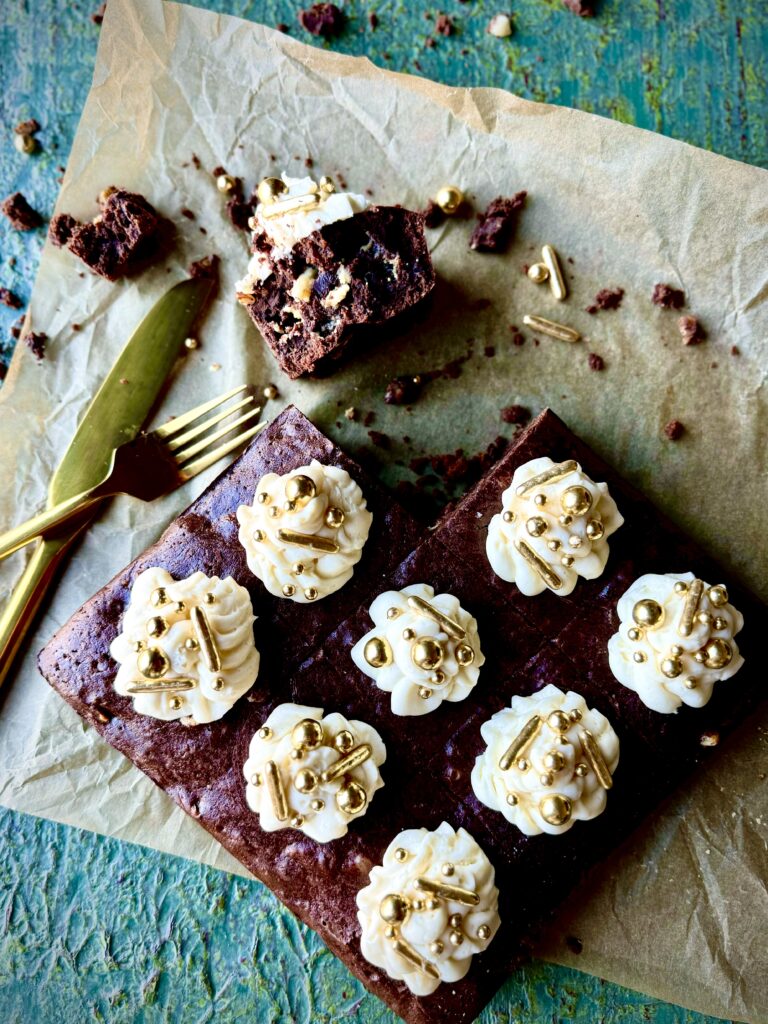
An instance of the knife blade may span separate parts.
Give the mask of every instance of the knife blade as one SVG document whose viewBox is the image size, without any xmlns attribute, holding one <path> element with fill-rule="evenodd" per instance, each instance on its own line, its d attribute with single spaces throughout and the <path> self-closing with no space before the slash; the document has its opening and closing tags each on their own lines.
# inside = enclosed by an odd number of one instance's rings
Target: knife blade
<svg viewBox="0 0 768 1024">
<path fill-rule="evenodd" d="M 95 485 L 107 470 L 113 449 L 138 433 L 180 352 L 182 344 L 210 295 L 213 283 L 208 279 L 189 279 L 175 285 L 159 299 L 134 331 L 88 407 L 50 482 L 47 499 L 49 507 Z M 76 538 L 97 513 L 101 505 L 95 505 L 56 536 L 40 540 L 0 617 L 0 687 L 6 678 L 16 654 L 60 563 Z"/>
</svg>

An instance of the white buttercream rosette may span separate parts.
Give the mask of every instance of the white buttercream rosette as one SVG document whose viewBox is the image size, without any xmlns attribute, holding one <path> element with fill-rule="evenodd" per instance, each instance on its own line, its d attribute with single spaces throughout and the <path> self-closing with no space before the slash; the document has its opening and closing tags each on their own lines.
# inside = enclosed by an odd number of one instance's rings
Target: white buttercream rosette
<svg viewBox="0 0 768 1024">
<path fill-rule="evenodd" d="M 720 585 L 712 586 L 688 573 L 646 574 L 634 582 L 618 602 L 619 630 L 609 640 L 608 651 L 611 670 L 620 683 L 636 692 L 646 706 L 661 713 L 676 712 L 683 703 L 692 707 L 701 707 L 709 701 L 716 682 L 732 678 L 744 662 L 734 638 L 743 626 L 743 615 L 729 603 L 726 588 Z"/>
<path fill-rule="evenodd" d="M 269 473 L 260 480 L 256 489 L 254 504 L 240 506 L 237 511 L 240 542 L 245 550 L 249 568 L 260 579 L 271 594 L 301 603 L 322 599 L 340 588 L 351 578 L 355 564 L 359 561 L 373 519 L 360 487 L 345 470 L 332 465 L 324 465 L 313 459 L 311 463 L 283 475 Z"/>
<path fill-rule="evenodd" d="M 136 577 L 118 635 L 110 645 L 110 654 L 120 664 L 114 683 L 115 691 L 131 698 L 138 713 L 165 720 L 182 719 L 187 725 L 204 724 L 221 718 L 254 683 L 258 674 L 260 657 L 255 645 L 252 626 L 255 619 L 248 591 L 229 577 L 224 580 L 198 572 L 178 582 L 164 569 L 154 567 L 146 570 Z M 208 663 L 192 617 L 194 607 L 202 610 L 220 660 L 218 669 Z M 183 688 L 173 689 L 174 682 L 183 681 Z"/>
<path fill-rule="evenodd" d="M 252 739 L 243 771 L 246 781 L 246 800 L 251 810 L 258 814 L 261 828 L 268 832 L 291 827 L 324 844 L 345 835 L 350 822 L 364 814 L 375 792 L 384 785 L 379 769 L 386 759 L 386 749 L 377 731 L 364 722 L 347 719 L 337 712 L 324 716 L 321 708 L 285 703 L 275 708 Z M 357 758 L 357 752 L 368 746 L 368 756 L 357 765 L 327 781 L 323 776 L 345 757 Z M 275 801 L 274 785 L 279 785 L 284 799 L 283 808 Z M 277 782 L 270 785 L 269 773 L 277 773 Z"/>
<path fill-rule="evenodd" d="M 455 982 L 467 975 L 473 955 L 484 951 L 495 935 L 500 923 L 494 868 L 474 838 L 462 828 L 456 831 L 444 821 L 434 832 L 423 828 L 403 831 L 391 842 L 384 855 L 382 865 L 371 868 L 369 885 L 357 894 L 358 918 L 362 929 L 361 950 L 366 960 L 385 971 L 390 978 L 403 981 L 416 996 L 430 995 L 442 982 Z M 439 886 L 453 886 L 476 898 L 472 903 L 435 891 Z M 433 884 L 428 892 L 419 887 L 419 878 Z"/>
<path fill-rule="evenodd" d="M 490 563 L 496 575 L 509 582 L 515 582 L 523 595 L 534 596 L 548 588 L 561 597 L 572 593 L 579 576 L 592 580 L 602 575 L 609 553 L 607 539 L 624 521 L 608 491 L 607 484 L 593 482 L 573 459 L 559 464 L 546 456 L 529 461 L 516 470 L 511 483 L 502 496 L 502 511 L 494 516 L 489 525 L 486 548 Z"/>
<path fill-rule="evenodd" d="M 510 708 L 499 711 L 481 727 L 481 734 L 487 745 L 486 749 L 476 760 L 471 777 L 474 794 L 483 804 L 499 812 L 526 835 L 550 834 L 557 835 L 569 830 L 576 820 L 589 820 L 602 813 L 606 805 L 606 790 L 592 764 L 582 736 L 585 730 L 591 735 L 608 772 L 612 775 L 619 760 L 619 740 L 609 722 L 598 710 L 588 708 L 584 698 L 574 692 L 563 692 L 551 683 L 530 696 L 513 696 Z M 515 740 L 535 716 L 540 721 L 531 739 L 505 770 L 499 765 Z"/>
<path fill-rule="evenodd" d="M 419 583 L 410 585 L 401 591 L 389 591 L 377 596 L 368 611 L 375 625 L 352 647 L 351 656 L 356 666 L 373 680 L 380 689 L 391 694 L 391 709 L 394 714 L 404 716 L 422 715 L 436 709 L 445 700 L 454 702 L 463 700 L 475 686 L 485 658 L 481 651 L 475 618 L 462 608 L 457 598 L 449 594 L 435 594 L 431 586 Z M 425 611 L 423 604 L 415 607 L 411 598 L 425 603 L 450 620 L 442 623 Z"/>
</svg>

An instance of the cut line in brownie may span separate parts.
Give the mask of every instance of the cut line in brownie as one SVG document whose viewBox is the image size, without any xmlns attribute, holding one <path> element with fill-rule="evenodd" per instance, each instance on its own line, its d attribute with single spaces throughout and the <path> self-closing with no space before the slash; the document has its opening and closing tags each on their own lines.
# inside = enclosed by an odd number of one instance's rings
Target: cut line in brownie
<svg viewBox="0 0 768 1024">
<path fill-rule="evenodd" d="M 285 618 L 275 616 L 263 594 L 255 593 L 256 611 L 270 624 L 260 648 L 283 642 L 302 620 L 336 599 L 332 635 L 284 653 L 285 672 L 273 669 L 260 705 L 243 698 L 220 722 L 194 728 L 140 718 L 123 699 L 110 696 L 114 666 L 107 652 L 125 603 L 130 578 L 161 555 L 185 576 L 195 569 L 232 574 L 254 594 L 255 582 L 232 549 L 237 533 L 224 512 L 253 497 L 253 467 L 244 456 L 171 526 L 159 543 L 82 608 L 41 653 L 41 670 L 52 685 L 117 748 L 128 756 L 311 927 L 365 984 L 411 1024 L 469 1024 L 525 953 L 528 939 L 589 867 L 606 856 L 713 750 L 699 744 L 701 733 L 730 730 L 762 697 L 758 639 L 768 626 L 767 609 L 730 578 L 568 430 L 554 414 L 545 412 L 516 438 L 506 455 L 398 566 L 384 554 L 415 542 L 421 531 L 403 513 L 375 571 L 362 559 L 350 584 L 318 606 L 285 603 Z M 355 898 L 393 837 L 403 828 L 436 828 L 442 820 L 469 830 L 496 868 L 502 928 L 462 981 L 443 984 L 431 995 L 420 999 L 365 961 L 360 950 Z M 531 693 L 549 682 L 579 692 L 611 721 L 621 740 L 621 756 L 604 814 L 561 835 L 528 837 L 474 798 L 468 774 L 483 746 L 479 726 L 517 694 Z M 379 732 L 387 747 L 383 788 L 343 838 L 323 846 L 292 829 L 265 834 L 246 804 L 242 768 L 254 732 L 275 705 L 290 699 L 365 720 Z M 717 684 L 711 702 L 701 709 L 684 708 L 676 715 L 657 715 L 612 677 L 607 660 L 607 638 L 617 629 L 616 600 L 636 577 L 645 573 L 691 570 L 711 583 L 725 582 L 746 622 L 738 643 L 747 662 L 733 679 Z M 607 569 L 597 581 L 581 581 L 566 599 L 547 591 L 530 599 L 494 575 L 485 555 L 486 530 L 516 467 L 540 455 L 577 459 L 591 479 L 607 482 L 626 523 L 611 539 Z M 349 649 L 371 626 L 366 612 L 375 595 L 421 581 L 453 594 L 478 621 L 481 646 L 487 658 L 476 687 L 462 703 L 444 703 L 429 715 L 402 719 L 391 715 L 389 697 L 353 665 Z M 306 436 L 306 421 L 290 410 L 279 419 L 258 464 L 284 471 L 306 462 L 306 449 L 297 452 L 297 435 Z M 215 557 L 195 535 L 194 524 L 219 524 Z M 101 701 L 120 711 L 107 723 L 96 718 Z M 353 470 L 373 509 L 374 489 L 358 469 Z M 339 462 L 346 458 L 322 438 Z"/>
</svg>

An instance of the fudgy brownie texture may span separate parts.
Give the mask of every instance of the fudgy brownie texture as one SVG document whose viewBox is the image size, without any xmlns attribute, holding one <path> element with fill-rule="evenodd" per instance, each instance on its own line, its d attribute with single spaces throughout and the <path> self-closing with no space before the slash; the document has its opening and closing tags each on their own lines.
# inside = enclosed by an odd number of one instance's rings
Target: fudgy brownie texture
<svg viewBox="0 0 768 1024">
<path fill-rule="evenodd" d="M 286 605 L 283 619 L 245 567 L 231 519 L 238 503 L 251 498 L 257 476 L 267 469 L 287 470 L 314 454 L 314 444 L 342 466 L 349 461 L 290 410 L 166 532 L 163 539 L 85 605 L 39 656 L 42 673 L 70 704 L 272 889 L 377 994 L 410 1024 L 465 1024 L 473 1019 L 525 952 L 530 935 L 592 864 L 607 856 L 712 749 L 699 743 L 702 734 L 727 733 L 762 698 L 761 638 L 768 626 L 767 610 L 720 569 L 548 411 L 519 434 L 504 457 L 397 568 L 388 572 L 384 564 L 416 536 L 416 529 L 384 499 L 377 526 L 378 494 L 355 468 L 375 515 L 366 555 L 349 585 L 317 606 Z M 164 565 L 177 577 L 201 570 L 232 575 L 251 590 L 259 620 L 255 626 L 263 659 L 256 702 L 243 698 L 222 721 L 193 729 L 140 717 L 111 688 L 115 667 L 108 654 L 136 573 L 150 564 Z M 497 869 L 502 929 L 462 982 L 441 985 L 433 995 L 420 999 L 365 961 L 360 952 L 355 897 L 394 836 L 403 828 L 437 827 L 443 819 L 472 833 Z M 484 749 L 479 726 L 518 693 L 530 693 L 549 683 L 579 692 L 610 719 L 621 740 L 621 756 L 606 811 L 592 822 L 578 822 L 566 835 L 527 837 L 474 798 L 469 777 L 476 756 Z M 287 700 L 315 704 L 373 724 L 386 743 L 385 787 L 343 838 L 323 846 L 292 830 L 264 833 L 246 803 L 242 768 L 253 733 L 275 705 Z M 712 583 L 725 582 L 746 623 L 737 640 L 747 663 L 732 680 L 718 684 L 709 705 L 664 716 L 651 711 L 611 676 L 605 645 L 617 627 L 616 601 L 642 573 L 689 570 Z M 545 453 L 557 461 L 575 457 L 595 481 L 606 481 L 627 522 L 611 539 L 608 566 L 599 580 L 579 582 L 573 594 L 561 599 L 549 591 L 530 599 L 493 574 L 485 553 L 486 529 L 517 466 Z M 463 703 L 445 703 L 427 717 L 397 718 L 390 712 L 390 697 L 356 669 L 348 651 L 370 627 L 368 607 L 378 593 L 419 581 L 454 594 L 477 619 L 486 660 L 477 686 Z M 341 623 L 323 642 L 316 616 L 324 603 Z"/>
<path fill-rule="evenodd" d="M 170 223 L 161 217 L 144 197 L 120 188 L 105 191 L 99 196 L 100 215 L 92 222 L 79 222 L 69 214 L 60 214 L 53 219 L 49 227 L 49 237 L 56 247 L 65 247 L 99 275 L 112 280 L 140 270 L 150 262 L 163 255 L 171 229 Z"/>
<path fill-rule="evenodd" d="M 271 240 L 264 234 L 254 236 L 253 249 L 268 256 L 273 274 L 253 293 L 238 296 L 275 355 L 282 370 L 292 378 L 327 368 L 328 357 L 337 357 L 347 344 L 365 329 L 389 323 L 412 309 L 433 290 L 435 276 L 424 234 L 424 215 L 398 207 L 373 206 L 347 219 L 329 224 L 299 241 L 284 258 L 273 259 Z M 318 272 L 306 301 L 291 295 L 298 278 L 310 267 Z M 343 296 L 340 290 L 348 276 L 348 290 Z"/>
<path fill-rule="evenodd" d="M 527 195 L 527 191 L 520 191 L 510 198 L 498 197 L 491 202 L 484 213 L 478 215 L 478 222 L 470 238 L 470 248 L 483 252 L 500 253 L 506 249 L 511 239 L 516 223 L 518 212 L 524 204 Z"/>
</svg>

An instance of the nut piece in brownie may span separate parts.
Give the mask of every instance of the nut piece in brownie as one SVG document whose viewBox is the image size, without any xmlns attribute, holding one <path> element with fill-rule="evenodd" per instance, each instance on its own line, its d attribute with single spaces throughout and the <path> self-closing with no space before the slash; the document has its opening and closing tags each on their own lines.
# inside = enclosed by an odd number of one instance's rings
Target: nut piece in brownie
<svg viewBox="0 0 768 1024">
<path fill-rule="evenodd" d="M 434 288 L 434 272 L 424 234 L 424 215 L 395 206 L 369 206 L 364 196 L 337 192 L 329 179 L 294 178 L 266 178 L 258 188 L 260 203 L 252 220 L 252 254 L 246 275 L 237 285 L 237 295 L 275 355 L 282 370 L 292 378 L 324 368 L 326 361 L 339 355 L 357 333 L 390 322 L 414 307 Z"/>
<path fill-rule="evenodd" d="M 99 194 L 100 213 L 90 222 L 79 222 L 69 214 L 60 214 L 53 218 L 49 227 L 49 236 L 54 245 L 68 249 L 99 275 L 112 280 L 140 270 L 164 253 L 171 227 L 169 222 L 162 218 L 144 197 L 121 188 L 109 187 Z"/>
</svg>

